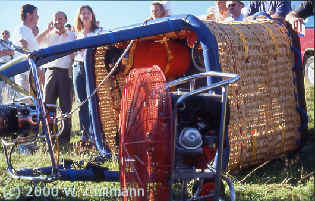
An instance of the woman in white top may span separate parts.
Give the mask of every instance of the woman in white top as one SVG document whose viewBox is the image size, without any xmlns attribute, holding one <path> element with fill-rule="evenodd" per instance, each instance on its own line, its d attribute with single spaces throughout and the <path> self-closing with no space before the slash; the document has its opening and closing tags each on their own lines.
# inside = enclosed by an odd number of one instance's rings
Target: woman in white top
<svg viewBox="0 0 315 201">
<path fill-rule="evenodd" d="M 76 33 L 76 39 L 81 39 L 86 37 L 98 35 L 101 31 L 101 29 L 97 27 L 95 16 L 93 11 L 91 7 L 87 5 L 82 5 L 79 9 L 76 19 L 75 25 Z M 84 68 L 84 53 L 85 49 L 77 52 L 74 59 L 73 70 L 73 76 L 74 92 L 79 104 L 84 101 L 87 97 L 86 86 L 86 76 Z M 81 107 L 79 113 L 81 131 L 82 129 L 84 138 L 81 140 L 89 140 L 85 137 L 88 137 L 93 140 L 93 130 L 91 125 L 90 116 L 88 105 L 88 102 Z"/>
</svg>

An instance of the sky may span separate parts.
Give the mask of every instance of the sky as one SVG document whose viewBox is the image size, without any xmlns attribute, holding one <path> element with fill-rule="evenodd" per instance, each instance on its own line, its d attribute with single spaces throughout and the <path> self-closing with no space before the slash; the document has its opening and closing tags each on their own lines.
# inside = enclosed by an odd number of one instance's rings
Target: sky
<svg viewBox="0 0 315 201">
<path fill-rule="evenodd" d="M 25 4 L 28 3 L 32 4 L 38 8 L 39 19 L 38 23 L 40 32 L 44 31 L 51 20 L 53 13 L 60 10 L 65 12 L 68 17 L 68 23 L 73 25 L 79 6 L 87 4 L 91 6 L 96 15 L 96 19 L 100 21 L 100 26 L 107 30 L 134 24 L 142 23 L 150 14 L 150 6 L 152 1 L 73 1 L 69 0 L 65 1 L 59 0 L 60 1 L 37 0 L 30 1 L 16 0 L 0 0 L 0 7 L 2 8 L 0 14 L 0 31 L 6 29 L 10 31 L 12 36 L 15 28 L 21 24 L 20 17 L 20 7 Z M 216 5 L 214 1 L 170 1 L 171 14 L 192 14 L 198 16 L 206 14 L 208 7 Z M 297 3 L 296 3 L 291 7 L 296 7 Z M 244 1 L 246 5 L 249 2 Z"/>
<path fill-rule="evenodd" d="M 20 7 L 24 4 L 28 3 L 32 4 L 38 8 L 39 20 L 38 24 L 40 31 L 44 31 L 47 26 L 48 22 L 52 20 L 52 16 L 54 12 L 60 10 L 65 12 L 68 16 L 68 23 L 73 25 L 76 17 L 78 8 L 82 5 L 90 5 L 96 15 L 96 19 L 100 21 L 100 25 L 106 29 L 111 29 L 124 26 L 141 23 L 150 15 L 150 9 L 151 1 L 46 1 L 42 0 L 38 1 L 10 1 L 0 0 L 0 7 L 2 8 L 0 14 L 0 30 L 7 29 L 11 32 L 21 23 L 19 15 L 20 11 Z M 186 14 L 201 15 L 206 13 L 207 9 L 210 5 L 214 5 L 214 2 L 208 1 L 175 1 L 169 3 L 172 10 L 172 14 Z"/>
</svg>

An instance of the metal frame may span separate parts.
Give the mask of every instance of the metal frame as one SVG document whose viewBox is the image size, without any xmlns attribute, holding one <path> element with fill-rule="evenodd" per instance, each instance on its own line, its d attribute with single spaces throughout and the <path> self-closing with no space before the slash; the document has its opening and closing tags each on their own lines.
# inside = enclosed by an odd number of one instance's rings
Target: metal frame
<svg viewBox="0 0 315 201">
<path fill-rule="evenodd" d="M 235 195 L 234 188 L 233 184 L 229 178 L 223 175 L 222 160 L 223 162 L 223 150 L 225 130 L 226 109 L 227 101 L 228 85 L 234 83 L 241 77 L 237 74 L 224 73 L 211 71 L 208 72 L 196 74 L 178 79 L 167 83 L 166 85 L 166 89 L 170 89 L 173 87 L 184 84 L 189 82 L 190 86 L 190 91 L 185 93 L 178 98 L 176 102 L 174 112 L 174 135 L 178 136 L 177 130 L 178 120 L 178 114 L 177 109 L 184 100 L 189 97 L 197 95 L 204 92 L 207 92 L 212 89 L 220 87 L 222 91 L 221 95 L 221 103 L 220 126 L 218 142 L 217 146 L 218 158 L 216 161 L 216 168 L 212 169 L 209 165 L 211 172 L 207 173 L 203 172 L 199 173 L 185 173 L 181 174 L 175 171 L 175 155 L 176 139 L 174 142 L 173 159 L 172 168 L 172 172 L 170 180 L 170 187 L 174 181 L 178 179 L 193 178 L 215 178 L 215 186 L 216 186 L 214 195 L 208 194 L 210 195 L 196 197 L 188 200 L 196 200 L 205 199 L 211 197 L 216 197 L 217 200 L 220 191 L 221 193 L 220 185 L 220 181 L 223 179 L 228 182 L 230 190 L 232 200 L 235 200 Z M 222 78 L 228 78 L 228 79 L 215 83 L 209 85 L 201 88 L 195 89 L 195 83 L 197 79 L 205 78 L 210 76 L 214 76 Z"/>
</svg>

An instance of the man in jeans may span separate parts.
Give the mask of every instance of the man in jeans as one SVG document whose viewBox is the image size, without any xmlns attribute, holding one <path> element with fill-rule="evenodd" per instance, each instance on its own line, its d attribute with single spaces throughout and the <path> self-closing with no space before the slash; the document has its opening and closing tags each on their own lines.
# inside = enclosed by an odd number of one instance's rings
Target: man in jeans
<svg viewBox="0 0 315 201">
<path fill-rule="evenodd" d="M 73 55 L 68 55 L 53 61 L 43 66 L 46 68 L 45 78 L 44 95 L 44 102 L 47 104 L 56 104 L 57 98 L 59 98 L 59 103 L 63 114 L 64 113 L 70 112 L 72 103 L 72 82 L 69 76 L 69 68 L 71 68 L 73 63 Z M 37 37 L 41 47 L 45 47 L 59 44 L 71 41 L 75 39 L 74 33 L 66 29 L 65 25 L 67 21 L 67 17 L 65 13 L 61 11 L 57 11 L 53 16 L 53 22 L 50 22 L 47 29 Z M 70 140 L 71 126 L 71 119 L 66 119 L 65 121 L 64 130 L 59 138 L 59 144 L 69 144 Z"/>
</svg>

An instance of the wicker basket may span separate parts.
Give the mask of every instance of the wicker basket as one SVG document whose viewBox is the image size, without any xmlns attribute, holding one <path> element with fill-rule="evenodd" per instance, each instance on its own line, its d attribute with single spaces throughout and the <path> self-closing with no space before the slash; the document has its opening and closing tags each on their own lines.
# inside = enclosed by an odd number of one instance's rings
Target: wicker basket
<svg viewBox="0 0 315 201">
<path fill-rule="evenodd" d="M 294 54 L 291 50 L 291 41 L 287 34 L 285 27 L 269 21 L 249 23 L 235 23 L 221 24 L 209 22 L 205 22 L 218 41 L 220 60 L 222 71 L 226 72 L 237 73 L 240 75 L 240 81 L 230 87 L 229 93 L 229 97 L 231 113 L 229 127 L 229 136 L 231 149 L 229 167 L 231 169 L 239 168 L 260 163 L 296 149 L 298 147 L 301 136 L 297 128 L 300 126 L 300 116 L 296 109 L 297 103 L 294 96 L 295 87 L 293 81 L 293 75 L 292 68 L 295 62 L 294 58 Z"/>
<path fill-rule="evenodd" d="M 241 78 L 236 84 L 231 85 L 229 92 L 230 111 L 229 138 L 231 147 L 229 169 L 236 169 L 260 163 L 296 149 L 299 145 L 301 135 L 297 128 L 301 125 L 300 116 L 296 109 L 297 102 L 294 96 L 295 88 L 293 81 L 294 76 L 292 70 L 295 62 L 294 55 L 290 47 L 291 41 L 284 26 L 271 21 L 240 23 L 219 23 L 204 21 L 216 38 L 218 43 L 220 60 L 222 71 L 239 74 Z M 119 129 L 120 96 L 124 89 L 124 82 L 125 74 L 122 70 L 104 84 L 97 93 L 99 99 L 100 119 L 103 131 L 106 135 L 106 141 L 112 152 L 117 153 L 119 149 L 115 143 Z M 105 68 L 104 57 L 108 47 L 100 47 L 96 49 L 95 60 L 95 66 L 96 86 L 108 73 Z M 190 32 L 185 30 L 180 32 L 165 34 L 159 38 L 167 39 L 185 38 Z M 125 67 L 130 69 L 130 62 Z"/>
</svg>

